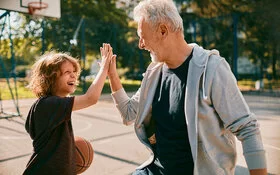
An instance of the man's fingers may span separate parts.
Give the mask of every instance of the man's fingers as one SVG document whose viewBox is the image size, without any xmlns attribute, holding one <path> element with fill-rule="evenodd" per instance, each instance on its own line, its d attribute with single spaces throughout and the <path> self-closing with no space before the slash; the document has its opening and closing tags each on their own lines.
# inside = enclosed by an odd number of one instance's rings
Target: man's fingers
<svg viewBox="0 0 280 175">
<path fill-rule="evenodd" d="M 113 54 L 112 51 L 112 49 L 110 49 L 108 57 L 111 59 Z"/>
<path fill-rule="evenodd" d="M 101 58 L 103 55 L 103 49 L 104 48 L 100 47 Z"/>
<path fill-rule="evenodd" d="M 111 65 L 114 66 L 112 65 L 116 64 L 116 56 L 115 53 L 112 57 L 111 61 L 110 62 Z"/>
<path fill-rule="evenodd" d="M 112 57 L 112 61 L 116 62 L 116 55 L 115 53 Z"/>
</svg>

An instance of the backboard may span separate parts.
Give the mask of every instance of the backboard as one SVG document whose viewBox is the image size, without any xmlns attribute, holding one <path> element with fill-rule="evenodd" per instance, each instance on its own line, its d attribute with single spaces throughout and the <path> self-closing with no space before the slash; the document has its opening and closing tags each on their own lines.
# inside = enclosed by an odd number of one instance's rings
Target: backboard
<svg viewBox="0 0 280 175">
<path fill-rule="evenodd" d="M 25 13 L 29 13 L 30 14 L 29 8 L 28 8 L 30 3 L 43 3 L 43 5 L 47 5 L 45 6 L 47 7 L 40 10 L 34 10 L 33 16 L 34 15 L 45 16 L 49 17 L 60 18 L 61 14 L 60 0 L 0 0 L 0 9 L 8 10 L 13 11 Z"/>
</svg>

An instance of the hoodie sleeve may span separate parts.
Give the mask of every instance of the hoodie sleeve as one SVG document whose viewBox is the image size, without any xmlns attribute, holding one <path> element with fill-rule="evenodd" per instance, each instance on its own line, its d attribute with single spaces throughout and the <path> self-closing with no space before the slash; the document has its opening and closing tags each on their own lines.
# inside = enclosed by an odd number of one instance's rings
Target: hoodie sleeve
<svg viewBox="0 0 280 175">
<path fill-rule="evenodd" d="M 215 109 L 219 115 L 224 124 L 226 129 L 228 129 L 242 142 L 243 152 L 249 169 L 259 169 L 266 168 L 265 150 L 263 146 L 260 132 L 259 125 L 255 116 L 250 110 L 246 102 L 237 85 L 237 82 L 228 64 L 225 60 L 222 60 L 216 70 L 214 76 L 211 89 L 211 97 L 213 105 Z"/>
<path fill-rule="evenodd" d="M 140 93 L 140 89 L 137 91 L 135 95 L 131 98 L 130 99 L 123 88 L 116 92 L 112 93 L 112 97 L 114 102 L 122 117 L 123 121 L 124 124 L 127 125 L 134 123 L 137 113 Z"/>
</svg>

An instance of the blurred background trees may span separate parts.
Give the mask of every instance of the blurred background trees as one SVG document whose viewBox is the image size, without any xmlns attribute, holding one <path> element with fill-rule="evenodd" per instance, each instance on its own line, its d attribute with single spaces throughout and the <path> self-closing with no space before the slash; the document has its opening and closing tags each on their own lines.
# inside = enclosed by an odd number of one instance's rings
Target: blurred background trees
<svg viewBox="0 0 280 175">
<path fill-rule="evenodd" d="M 14 49 L 15 59 L 17 63 L 17 73 L 24 75 L 23 71 L 27 70 L 39 55 L 46 51 L 53 50 L 65 52 L 69 52 L 75 57 L 80 58 L 84 69 L 84 76 L 89 75 L 91 66 L 94 61 L 100 58 L 99 51 L 99 47 L 105 42 L 109 43 L 114 47 L 114 52 L 117 56 L 118 68 L 123 69 L 122 73 L 128 77 L 137 78 L 139 74 L 143 73 L 150 60 L 148 53 L 138 49 L 138 37 L 136 33 L 137 26 L 133 21 L 132 16 L 133 8 L 140 0 L 79 0 L 73 1 L 65 0 L 61 0 L 61 19 L 45 18 L 38 18 L 25 14 L 11 13 L 12 36 Z M 237 70 L 237 58 L 242 57 L 246 57 L 252 64 L 256 65 L 255 72 L 251 72 L 249 78 L 256 79 L 262 78 L 265 76 L 275 79 L 279 79 L 280 55 L 279 56 L 280 45 L 279 26 L 280 12 L 278 8 L 280 7 L 279 1 L 267 0 L 195 0 L 175 0 L 176 4 L 184 22 L 185 34 L 186 41 L 190 43 L 194 42 L 208 49 L 215 49 L 219 50 L 221 55 L 229 62 L 234 72 Z M 8 70 L 11 66 L 10 60 L 11 56 L 10 48 L 9 31 L 5 29 L 0 41 L 0 56 L 3 58 Z M 237 79 L 248 78 L 246 75 L 236 73 Z M 2 20 L 0 26 L 6 25 Z"/>
</svg>

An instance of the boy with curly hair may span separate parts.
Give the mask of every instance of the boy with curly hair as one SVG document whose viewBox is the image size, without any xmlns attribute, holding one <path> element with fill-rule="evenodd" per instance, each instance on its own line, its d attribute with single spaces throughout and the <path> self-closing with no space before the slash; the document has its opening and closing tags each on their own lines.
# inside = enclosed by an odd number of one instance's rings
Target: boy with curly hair
<svg viewBox="0 0 280 175">
<path fill-rule="evenodd" d="M 102 91 L 107 75 L 110 61 L 114 56 L 110 44 L 104 44 L 100 49 L 102 59 L 100 65 L 100 69 L 95 79 L 85 94 L 77 96 L 71 96 L 69 95 L 75 92 L 81 70 L 78 60 L 65 53 L 50 52 L 45 54 L 34 64 L 30 84 L 27 86 L 35 93 L 38 98 L 32 106 L 27 117 L 25 127 L 30 136 L 33 141 L 33 153 L 29 161 L 23 174 L 49 174 L 60 174 L 75 175 L 75 147 L 73 131 L 71 120 L 71 115 L 72 111 L 82 109 L 88 107 L 97 103 Z"/>
</svg>

